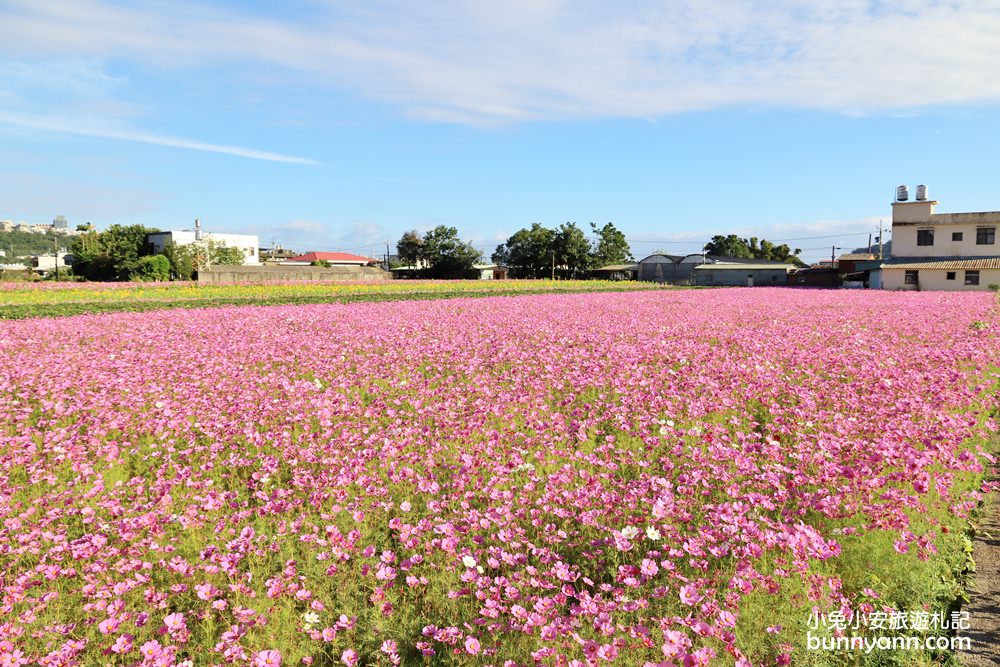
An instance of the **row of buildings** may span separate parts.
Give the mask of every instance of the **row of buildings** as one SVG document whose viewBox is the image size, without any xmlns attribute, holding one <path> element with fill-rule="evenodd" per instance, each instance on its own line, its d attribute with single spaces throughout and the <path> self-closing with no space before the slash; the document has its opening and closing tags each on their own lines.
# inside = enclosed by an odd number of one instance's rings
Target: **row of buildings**
<svg viewBox="0 0 1000 667">
<path fill-rule="evenodd" d="M 594 272 L 602 277 L 711 286 L 742 286 L 783 285 L 807 287 L 863 287 L 875 289 L 961 291 L 1000 289 L 1000 248 L 997 244 L 997 229 L 1000 225 L 1000 212 L 936 213 L 937 201 L 928 199 L 926 186 L 920 185 L 912 202 L 907 186 L 898 186 L 892 208 L 892 258 L 881 259 L 873 255 L 846 254 L 835 261 L 802 268 L 786 263 L 698 254 L 679 256 L 657 253 L 640 260 L 637 264 L 603 267 Z"/>
<path fill-rule="evenodd" d="M 71 235 L 80 234 L 75 228 L 69 228 L 68 222 L 64 216 L 60 215 L 55 218 L 51 224 L 32 224 L 21 222 L 16 223 L 11 220 L 0 220 L 0 231 L 5 232 L 10 232 L 14 231 L 39 234 L 53 233 Z"/>
<path fill-rule="evenodd" d="M 1000 219 L 1000 212 L 936 213 L 937 201 L 928 199 L 926 185 L 917 186 L 914 201 L 910 201 L 907 186 L 898 186 L 892 208 L 892 257 L 883 259 L 872 255 L 843 255 L 838 260 L 802 268 L 788 263 L 702 254 L 672 255 L 658 252 L 632 264 L 605 266 L 591 272 L 595 278 L 709 286 L 751 286 L 849 287 L 897 290 L 949 290 L 954 291 L 1000 289 L 1000 250 L 996 240 Z M 312 252 L 299 255 L 281 248 L 260 249 L 258 236 L 203 232 L 196 220 L 195 229 L 153 233 L 147 237 L 153 252 L 161 252 L 169 244 L 213 243 L 241 249 L 245 267 L 267 268 L 272 274 L 280 267 L 291 268 L 321 265 L 335 267 L 347 276 L 352 272 L 371 272 L 382 263 L 377 259 L 341 252 Z M 474 268 L 481 279 L 506 279 L 506 267 L 485 263 Z M 34 268 L 44 271 L 72 262 L 70 256 L 39 257 Z M 68 232 L 66 220 L 60 215 L 49 225 L 32 226 Z M 404 278 L 407 267 L 393 272 Z M 9 221 L 0 221 L 2 230 Z"/>
</svg>

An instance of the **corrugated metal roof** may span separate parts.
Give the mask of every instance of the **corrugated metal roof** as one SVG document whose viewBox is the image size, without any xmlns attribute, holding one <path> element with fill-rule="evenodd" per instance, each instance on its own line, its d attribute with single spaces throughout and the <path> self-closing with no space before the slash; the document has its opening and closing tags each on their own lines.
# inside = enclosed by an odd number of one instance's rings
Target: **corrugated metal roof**
<svg viewBox="0 0 1000 667">
<path fill-rule="evenodd" d="M 928 269 L 1000 269 L 1000 257 L 986 257 L 984 258 L 956 258 L 946 259 L 936 258 L 928 260 L 924 260 L 905 258 L 899 258 L 882 264 L 882 269 L 907 269 L 911 270 Z"/>
<path fill-rule="evenodd" d="M 788 270 L 794 268 L 794 265 L 781 263 L 758 263 L 748 264 L 726 263 L 716 263 L 714 264 L 705 264 L 694 267 L 693 270 L 712 271 L 739 270 L 758 270 L 779 269 Z"/>
<path fill-rule="evenodd" d="M 631 264 L 621 264 L 609 265 L 596 268 L 591 270 L 596 271 L 617 271 L 636 270 L 638 265 L 633 263 Z"/>
</svg>

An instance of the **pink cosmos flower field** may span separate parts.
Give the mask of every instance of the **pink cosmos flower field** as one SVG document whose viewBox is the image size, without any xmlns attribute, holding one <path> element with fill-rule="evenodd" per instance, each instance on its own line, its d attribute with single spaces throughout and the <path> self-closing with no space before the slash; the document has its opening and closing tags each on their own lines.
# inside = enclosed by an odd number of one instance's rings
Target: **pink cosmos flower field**
<svg viewBox="0 0 1000 667">
<path fill-rule="evenodd" d="M 0 330 L 3 443 L 0 449 L 0 666 L 17 665 L 659 665 L 808 664 L 819 658 L 804 651 L 805 623 L 812 611 L 855 613 L 932 606 L 959 594 L 960 582 L 941 583 L 961 563 L 968 517 L 985 496 L 998 408 L 1000 321 L 992 295 L 734 289 L 483 298 L 370 304 L 226 308 L 88 316 L 4 323 Z"/>
</svg>

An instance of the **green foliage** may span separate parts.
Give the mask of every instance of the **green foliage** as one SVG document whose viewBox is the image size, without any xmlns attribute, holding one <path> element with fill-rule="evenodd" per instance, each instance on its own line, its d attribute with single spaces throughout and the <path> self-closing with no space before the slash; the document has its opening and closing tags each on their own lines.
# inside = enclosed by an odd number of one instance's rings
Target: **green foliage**
<svg viewBox="0 0 1000 667">
<path fill-rule="evenodd" d="M 595 223 L 591 223 L 591 228 L 598 241 L 593 249 L 592 262 L 594 267 L 599 267 L 635 261 L 623 232 L 617 229 L 613 223 L 609 222 L 602 227 L 598 227 Z"/>
<path fill-rule="evenodd" d="M 90 280 L 129 280 L 137 268 L 140 257 L 153 254 L 146 239 L 147 235 L 158 230 L 137 224 L 135 225 L 113 225 L 101 232 L 92 231 L 75 237 L 69 248 L 75 259 L 74 265 L 76 272 Z"/>
<path fill-rule="evenodd" d="M 411 266 L 420 267 L 425 257 L 425 245 L 423 237 L 416 230 L 412 230 L 405 233 L 397 243 L 397 251 L 401 266 Z"/>
<path fill-rule="evenodd" d="M 236 247 L 227 246 L 223 243 L 218 243 L 209 239 L 207 243 L 212 265 L 240 265 L 244 264 L 245 256 L 240 248 Z"/>
<path fill-rule="evenodd" d="M 610 222 L 601 227 L 591 222 L 591 228 L 597 242 L 593 245 L 584 232 L 573 222 L 568 222 L 553 230 L 536 223 L 529 228 L 521 229 L 496 248 L 492 256 L 494 262 L 509 267 L 513 278 L 546 278 L 555 275 L 562 278 L 583 278 L 589 269 L 633 260 L 628 244 L 623 233 Z"/>
<path fill-rule="evenodd" d="M 11 264 L 19 257 L 49 254 L 53 254 L 55 244 L 58 244 L 60 251 L 65 251 L 69 245 L 69 237 L 48 232 L 43 234 L 19 231 L 0 232 L 0 250 L 6 251 L 6 261 Z"/>
<path fill-rule="evenodd" d="M 417 267 L 417 273 L 425 277 L 451 279 L 464 277 L 481 258 L 481 253 L 468 243 L 459 239 L 457 228 L 440 225 L 423 235 L 414 230 L 405 233 L 396 244 L 401 266 Z"/>
<path fill-rule="evenodd" d="M 440 225 L 423 236 L 424 256 L 428 264 L 426 272 L 429 278 L 462 278 L 481 258 L 481 253 L 467 243 L 460 240 L 456 228 Z"/>
<path fill-rule="evenodd" d="M 178 246 L 171 240 L 164 243 L 162 253 L 168 260 L 170 267 L 170 274 L 173 279 L 188 281 L 192 279 L 194 273 L 195 263 L 195 254 L 189 246 Z"/>
<path fill-rule="evenodd" d="M 131 273 L 131 279 L 139 281 L 166 281 L 170 279 L 171 267 L 169 259 L 163 255 L 150 255 L 140 257 L 136 263 L 135 267 Z"/>
<path fill-rule="evenodd" d="M 530 229 L 521 229 L 497 247 L 492 256 L 494 262 L 509 267 L 512 278 L 548 278 L 552 273 L 555 232 L 537 223 L 533 223 Z"/>
<path fill-rule="evenodd" d="M 309 264 L 314 267 L 329 268 L 333 265 L 327 260 L 316 260 L 312 262 Z"/>
<path fill-rule="evenodd" d="M 561 277 L 574 279 L 584 277 L 587 271 L 592 265 L 592 251 L 591 244 L 582 230 L 573 222 L 562 224 L 554 235 L 553 246 L 555 253 L 555 259 L 558 273 Z"/>
<path fill-rule="evenodd" d="M 705 253 L 714 255 L 740 258 L 768 260 L 778 262 L 786 262 L 802 266 L 806 265 L 797 255 L 801 254 L 801 249 L 792 249 L 787 244 L 777 245 L 765 239 L 760 239 L 756 237 L 742 238 L 734 234 L 730 234 L 726 236 L 715 235 L 704 248 Z"/>
</svg>

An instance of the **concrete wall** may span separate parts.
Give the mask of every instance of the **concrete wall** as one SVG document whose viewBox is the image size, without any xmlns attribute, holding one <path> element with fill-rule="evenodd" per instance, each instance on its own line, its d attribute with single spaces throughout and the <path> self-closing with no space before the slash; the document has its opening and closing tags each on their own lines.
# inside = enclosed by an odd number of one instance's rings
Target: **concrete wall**
<svg viewBox="0 0 1000 667">
<path fill-rule="evenodd" d="M 207 271 L 200 272 L 197 279 L 199 283 L 249 282 L 256 283 L 303 281 L 323 282 L 346 281 L 374 281 L 391 280 L 391 274 L 378 267 L 336 266 L 327 268 L 308 266 L 246 265 L 242 266 L 216 266 Z"/>
<path fill-rule="evenodd" d="M 979 285 L 964 285 L 965 271 L 961 269 L 948 270 L 942 269 L 918 269 L 918 285 L 905 285 L 905 278 L 906 270 L 886 267 L 882 271 L 882 288 L 889 290 L 914 290 L 918 289 L 929 291 L 987 291 L 990 284 L 1000 284 L 1000 269 L 979 269 L 980 278 Z M 947 281 L 947 274 L 950 270 L 955 273 L 955 279 Z"/>
</svg>

